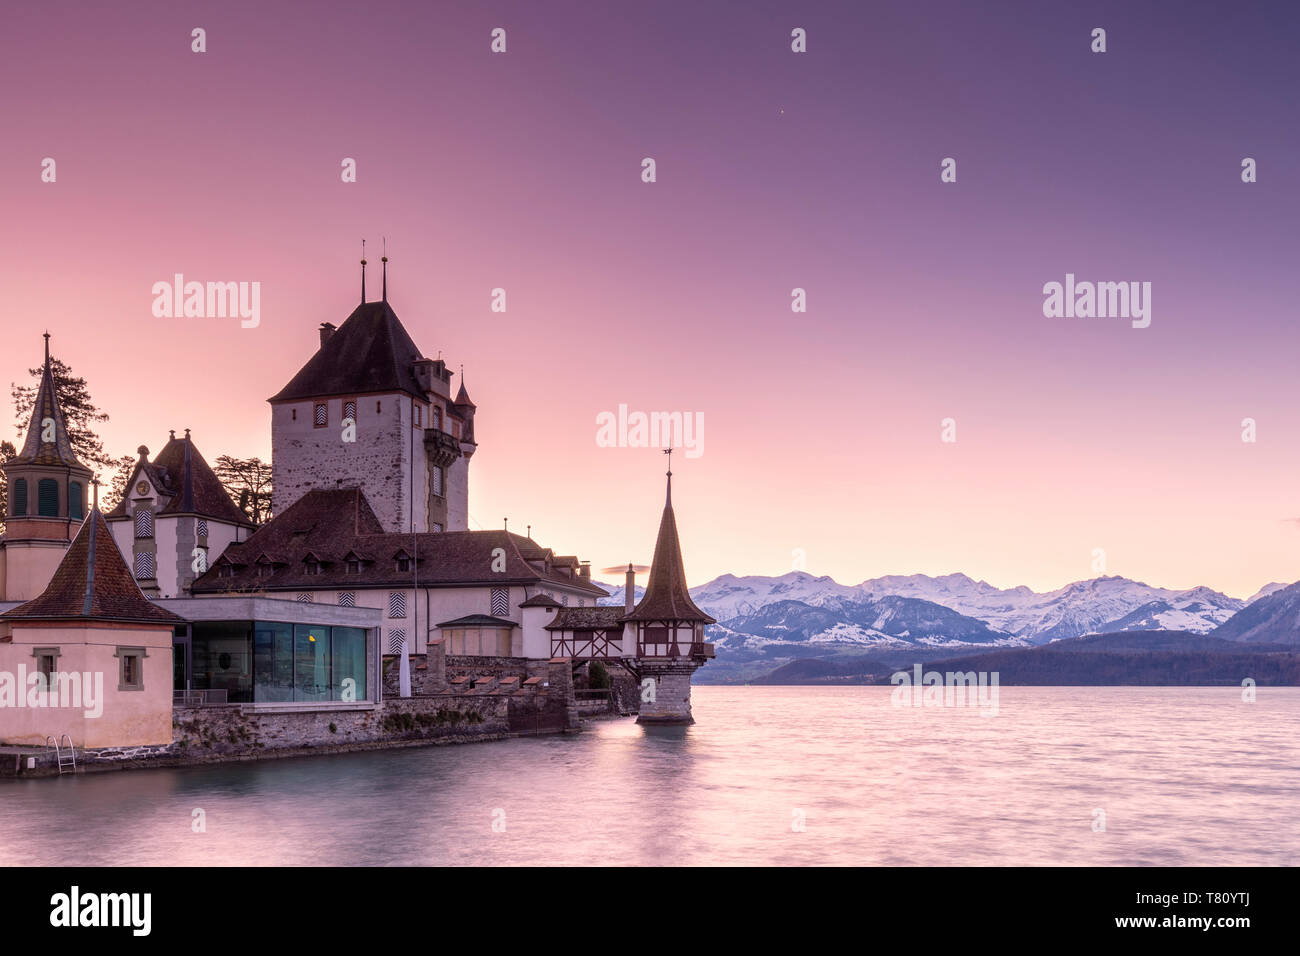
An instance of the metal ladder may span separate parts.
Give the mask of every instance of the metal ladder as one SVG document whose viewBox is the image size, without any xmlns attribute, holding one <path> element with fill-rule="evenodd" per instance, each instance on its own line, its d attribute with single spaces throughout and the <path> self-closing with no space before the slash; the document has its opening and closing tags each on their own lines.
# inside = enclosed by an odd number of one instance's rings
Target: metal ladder
<svg viewBox="0 0 1300 956">
<path fill-rule="evenodd" d="M 48 753 L 51 748 L 55 751 L 58 770 L 60 776 L 67 772 L 76 773 L 76 764 L 75 751 L 69 734 L 65 733 L 57 739 L 51 735 L 46 736 L 46 752 Z M 60 741 L 66 741 L 66 753 L 60 748 Z"/>
</svg>

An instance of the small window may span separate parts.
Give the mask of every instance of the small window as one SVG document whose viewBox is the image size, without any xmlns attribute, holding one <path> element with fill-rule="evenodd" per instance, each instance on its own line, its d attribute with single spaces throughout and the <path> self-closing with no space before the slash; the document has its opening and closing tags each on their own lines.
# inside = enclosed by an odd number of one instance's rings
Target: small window
<svg viewBox="0 0 1300 956">
<path fill-rule="evenodd" d="M 413 424 L 417 428 L 421 426 L 422 413 L 422 407 L 418 404 L 413 404 Z"/>
<path fill-rule="evenodd" d="M 208 523 L 206 519 L 199 519 L 197 523 L 197 535 L 201 538 L 206 538 L 209 533 Z"/>
<path fill-rule="evenodd" d="M 389 617 L 396 619 L 404 619 L 406 616 L 406 596 L 405 592 L 390 592 L 389 597 Z"/>
<path fill-rule="evenodd" d="M 358 559 L 353 559 L 346 562 L 346 574 L 359 574 L 361 571 L 361 563 Z"/>
<path fill-rule="evenodd" d="M 380 414 L 382 411 L 382 405 L 381 401 L 377 400 L 376 403 L 376 414 Z"/>
<path fill-rule="evenodd" d="M 39 516 L 57 517 L 59 513 L 59 493 L 58 482 L 54 479 L 39 479 L 38 484 L 38 512 Z"/>
<path fill-rule="evenodd" d="M 36 647 L 32 652 L 36 660 L 37 670 L 40 676 L 39 689 L 48 690 L 54 688 L 54 682 L 57 671 L 57 660 L 60 655 L 59 647 Z"/>
<path fill-rule="evenodd" d="M 337 598 L 337 605 L 343 607 L 355 607 L 355 592 L 339 592 Z"/>
<path fill-rule="evenodd" d="M 355 400 L 349 400 L 344 402 L 343 407 L 343 418 L 352 420 L 355 425 L 357 412 L 357 404 Z"/>
<path fill-rule="evenodd" d="M 140 552 L 135 555 L 134 562 L 134 573 L 137 580 L 147 580 L 155 578 L 155 555 L 151 552 Z"/>
<path fill-rule="evenodd" d="M 390 654 L 401 654 L 402 646 L 406 639 L 406 633 L 405 629 L 389 629 L 388 634 L 388 650 Z"/>
<path fill-rule="evenodd" d="M 69 515 L 72 519 L 79 520 L 84 519 L 83 495 L 81 482 L 69 482 Z"/>
<path fill-rule="evenodd" d="M 296 408 L 292 408 L 294 409 L 291 409 L 291 419 L 292 421 L 296 421 Z"/>
<path fill-rule="evenodd" d="M 406 572 L 410 571 L 410 559 L 406 557 L 399 557 L 396 562 L 396 569 L 400 572 Z"/>
<path fill-rule="evenodd" d="M 443 525 L 439 523 L 433 523 L 432 528 L 432 532 L 439 533 L 443 531 Z"/>
<path fill-rule="evenodd" d="M 509 613 L 509 600 L 508 602 L 509 589 L 504 587 L 493 587 L 491 590 L 491 614 L 496 617 L 503 617 Z"/>
<path fill-rule="evenodd" d="M 440 466 L 434 466 L 432 470 L 433 493 L 440 497 L 444 495 L 443 485 L 444 483 L 444 469 Z"/>
<path fill-rule="evenodd" d="M 136 539 L 147 539 L 152 538 L 154 534 L 153 527 L 153 513 L 150 507 L 141 506 L 136 508 L 135 515 L 135 535 Z"/>
<path fill-rule="evenodd" d="M 569 602 L 569 596 L 566 594 L 561 596 L 561 602 L 563 606 L 568 606 Z"/>
<path fill-rule="evenodd" d="M 117 647 L 115 654 L 120 663 L 118 691 L 144 691 L 143 678 L 143 661 L 147 654 L 146 648 L 141 647 Z"/>
<path fill-rule="evenodd" d="M 314 427 L 325 427 L 328 423 L 328 412 L 326 403 L 316 403 L 314 407 Z"/>
<path fill-rule="evenodd" d="M 301 603 L 308 604 L 313 603 L 312 594 L 307 592 L 302 592 L 297 594 L 296 599 L 297 603 Z"/>
<path fill-rule="evenodd" d="M 306 574 L 310 576 L 315 576 L 320 574 L 320 563 L 314 559 L 308 559 L 305 564 L 306 570 Z"/>
<path fill-rule="evenodd" d="M 14 482 L 13 495 L 13 514 L 16 516 L 24 516 L 27 514 L 28 502 L 27 483 L 26 479 L 18 479 Z"/>
<path fill-rule="evenodd" d="M 437 430 L 441 430 L 441 410 L 434 406 L 431 411 L 431 427 Z"/>
</svg>

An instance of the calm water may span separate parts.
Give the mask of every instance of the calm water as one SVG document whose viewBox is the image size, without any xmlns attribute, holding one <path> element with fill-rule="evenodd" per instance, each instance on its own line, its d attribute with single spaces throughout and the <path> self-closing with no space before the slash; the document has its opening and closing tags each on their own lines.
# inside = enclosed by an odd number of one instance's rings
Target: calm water
<svg viewBox="0 0 1300 956">
<path fill-rule="evenodd" d="M 1261 689 L 1255 704 L 1242 703 L 1236 689 L 1002 688 L 998 717 L 981 717 L 975 709 L 894 708 L 887 688 L 697 688 L 693 691 L 697 724 L 684 732 L 648 732 L 628 720 L 591 723 L 583 735 L 285 760 L 218 767 L 102 774 L 57 780 L 0 781 L 0 864 L 42 864 L 735 864 L 1300 864 L 1300 689 Z M 207 833 L 190 830 L 195 807 L 206 811 Z M 1105 810 L 1105 832 L 1093 832 L 1094 809 Z M 798 810 L 807 818 L 803 833 L 791 829 Z"/>
</svg>

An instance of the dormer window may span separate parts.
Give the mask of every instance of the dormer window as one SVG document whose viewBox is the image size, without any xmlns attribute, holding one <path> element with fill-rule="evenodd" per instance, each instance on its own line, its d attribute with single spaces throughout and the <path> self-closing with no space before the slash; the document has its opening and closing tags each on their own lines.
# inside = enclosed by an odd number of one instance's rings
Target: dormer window
<svg viewBox="0 0 1300 956">
<path fill-rule="evenodd" d="M 406 557 L 399 557 L 396 562 L 396 570 L 400 572 L 408 572 L 410 569 L 410 559 Z"/>
<path fill-rule="evenodd" d="M 320 574 L 321 568 L 319 561 L 313 558 L 308 558 L 305 563 L 306 570 L 306 574 L 310 576 L 315 576 Z"/>
<path fill-rule="evenodd" d="M 361 571 L 361 562 L 355 558 L 347 561 L 346 566 L 346 574 L 359 574 Z"/>
</svg>

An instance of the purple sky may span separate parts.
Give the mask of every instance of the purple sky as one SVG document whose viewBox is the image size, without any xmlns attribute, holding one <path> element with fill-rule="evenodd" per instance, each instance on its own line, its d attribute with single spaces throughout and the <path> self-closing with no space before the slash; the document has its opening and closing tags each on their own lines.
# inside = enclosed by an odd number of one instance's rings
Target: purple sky
<svg viewBox="0 0 1300 956">
<path fill-rule="evenodd" d="M 1296 11 L 1280 4 L 319 3 L 297 7 L 237 3 L 25 4 L 6 12 L 0 165 L 5 342 L 0 381 L 21 381 L 38 361 L 43 328 L 113 420 L 101 432 L 114 455 L 161 445 L 169 428 L 191 427 L 204 454 L 269 455 L 269 397 L 310 357 L 320 321 L 340 322 L 357 302 L 359 238 L 390 240 L 390 301 L 424 352 L 463 365 L 479 414 L 470 527 L 532 524 L 539 541 L 602 565 L 649 559 L 661 500 L 662 456 L 650 449 L 598 447 L 595 416 L 619 407 L 703 414 L 705 454 L 678 464 L 675 500 L 691 581 L 725 573 L 785 573 L 801 548 L 809 571 L 852 582 L 883 573 L 963 571 L 1002 586 L 1053 587 L 1094 574 L 1093 548 L 1105 549 L 1108 571 L 1172 587 L 1206 584 L 1240 596 L 1298 576 L 1300 433 L 1294 322 L 1298 158 Z M 262 282 L 261 322 L 153 318 L 151 285 L 180 271 L 190 279 Z M 1045 319 L 1041 288 L 1072 273 L 1082 280 L 1152 282 L 1152 326 L 1115 319 Z M 505 27 L 509 52 L 491 54 L 489 32 Z M 790 52 L 791 28 L 807 29 L 808 53 Z M 1240 181 L 1242 157 L 1258 160 L 1258 183 Z M 957 183 L 939 182 L 942 158 L 957 159 Z M 808 313 L 790 312 L 792 288 L 807 289 Z M 1089 52 L 1093 27 L 1107 29 L 1107 53 Z M 340 182 L 342 158 L 357 159 L 358 182 Z M 207 30 L 207 53 L 191 53 L 190 30 Z M 42 158 L 57 160 L 57 182 L 40 182 Z M 495 287 L 507 289 L 508 312 L 489 311 Z M 640 182 L 645 156 L 656 158 L 658 182 Z M 940 442 L 940 420 L 952 417 L 958 441 Z M 1258 442 L 1240 440 L 1245 417 L 1257 420 Z"/>
</svg>

